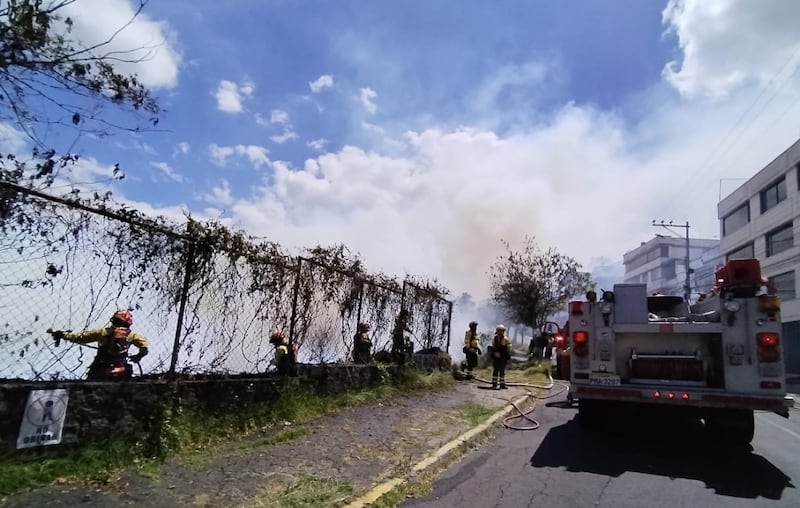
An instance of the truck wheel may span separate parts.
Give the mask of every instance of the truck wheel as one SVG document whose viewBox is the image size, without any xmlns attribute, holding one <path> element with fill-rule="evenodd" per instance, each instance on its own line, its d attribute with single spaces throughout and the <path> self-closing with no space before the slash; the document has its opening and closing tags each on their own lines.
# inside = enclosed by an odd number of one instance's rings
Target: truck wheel
<svg viewBox="0 0 800 508">
<path fill-rule="evenodd" d="M 602 414 L 600 405 L 598 401 L 589 399 L 578 399 L 578 415 L 579 423 L 584 430 L 591 431 L 596 431 L 601 429 L 602 423 Z"/>
<path fill-rule="evenodd" d="M 730 409 L 716 409 L 707 414 L 705 418 L 706 426 L 715 438 L 727 444 L 738 445 L 745 445 L 750 443 L 754 436 L 754 413 L 752 410 Z"/>
</svg>

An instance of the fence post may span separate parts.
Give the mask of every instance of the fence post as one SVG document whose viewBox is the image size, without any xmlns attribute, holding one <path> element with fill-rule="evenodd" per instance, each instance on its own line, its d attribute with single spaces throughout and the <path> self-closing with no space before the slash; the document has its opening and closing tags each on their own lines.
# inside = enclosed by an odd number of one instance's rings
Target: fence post
<svg viewBox="0 0 800 508">
<path fill-rule="evenodd" d="M 195 245 L 194 241 L 188 239 L 187 256 L 184 277 L 180 299 L 177 322 L 171 359 L 168 374 L 172 377 L 175 373 L 179 354 L 183 323 L 185 314 L 185 309 L 188 298 L 189 288 L 191 280 L 191 275 L 194 267 Z"/>
<path fill-rule="evenodd" d="M 427 348 L 433 347 L 433 334 L 431 329 L 432 325 L 433 309 L 433 301 L 431 298 L 428 305 L 427 328 L 427 334 L 426 338 Z"/>
<path fill-rule="evenodd" d="M 363 299 L 364 293 L 364 281 L 357 278 L 353 279 L 359 284 L 359 298 L 357 312 L 357 321 L 356 325 L 361 324 L 361 319 Z"/>
<path fill-rule="evenodd" d="M 448 320 L 447 324 L 448 328 L 447 333 L 447 347 L 446 351 L 450 352 L 449 351 L 450 344 L 451 338 L 452 316 L 453 308 L 453 302 L 448 302 L 449 306 L 448 315 Z"/>
<path fill-rule="evenodd" d="M 288 340 L 289 344 L 289 354 L 293 356 L 293 345 L 295 341 L 294 336 L 297 306 L 301 278 L 302 266 L 302 257 L 297 257 L 297 270 L 295 282 L 293 290 L 292 301 L 292 306 L 289 327 L 289 336 Z M 293 358 L 293 360 L 297 360 Z"/>
<path fill-rule="evenodd" d="M 405 310 L 405 300 L 407 281 L 403 279 L 403 283 L 401 293 L 401 301 L 400 308 L 401 310 Z"/>
</svg>

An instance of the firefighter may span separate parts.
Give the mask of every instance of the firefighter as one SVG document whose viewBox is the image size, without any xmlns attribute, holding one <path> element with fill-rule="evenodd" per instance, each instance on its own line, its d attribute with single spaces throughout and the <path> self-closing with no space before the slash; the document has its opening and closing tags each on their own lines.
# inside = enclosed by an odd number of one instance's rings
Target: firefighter
<svg viewBox="0 0 800 508">
<path fill-rule="evenodd" d="M 270 363 L 275 366 L 278 374 L 284 376 L 288 374 L 291 366 L 291 358 L 289 354 L 289 345 L 288 340 L 280 330 L 276 330 L 270 337 L 269 342 L 275 346 L 274 358 Z"/>
<path fill-rule="evenodd" d="M 492 380 L 492 388 L 497 389 L 499 380 L 499 389 L 507 389 L 505 381 L 505 371 L 507 363 L 511 356 L 511 343 L 505 334 L 506 329 L 503 324 L 496 326 L 496 331 L 493 339 L 491 352 L 493 369 Z"/>
<path fill-rule="evenodd" d="M 548 334 L 543 330 L 539 330 L 532 339 L 529 350 L 530 358 L 538 364 L 541 363 L 543 355 L 544 354 L 548 344 Z"/>
<path fill-rule="evenodd" d="M 133 317 L 130 311 L 126 309 L 119 309 L 112 316 L 110 320 L 110 326 L 74 332 L 56 331 L 51 332 L 56 341 L 61 339 L 80 344 L 86 344 L 97 342 L 97 353 L 89 368 L 87 380 L 96 381 L 123 379 L 128 379 L 132 377 L 132 368 L 128 361 L 137 363 L 148 354 L 148 341 L 143 335 L 131 331 Z M 137 354 L 128 357 L 128 351 L 131 344 L 135 345 L 138 349 Z"/>
<path fill-rule="evenodd" d="M 367 364 L 371 362 L 372 356 L 372 342 L 368 333 L 369 329 L 369 325 L 365 323 L 359 323 L 357 326 L 357 331 L 354 338 L 353 353 L 353 359 L 355 363 L 362 364 Z"/>
<path fill-rule="evenodd" d="M 399 365 L 404 365 L 413 352 L 413 343 L 410 336 L 410 330 L 407 323 L 408 319 L 408 313 L 404 308 L 397 316 L 392 334 L 392 359 Z"/>
<path fill-rule="evenodd" d="M 482 355 L 479 338 L 477 331 L 478 322 L 472 320 L 469 324 L 469 328 L 465 333 L 465 343 L 463 351 L 466 355 L 466 363 L 467 377 L 472 379 L 473 373 L 473 369 L 478 365 L 478 355 Z"/>
</svg>

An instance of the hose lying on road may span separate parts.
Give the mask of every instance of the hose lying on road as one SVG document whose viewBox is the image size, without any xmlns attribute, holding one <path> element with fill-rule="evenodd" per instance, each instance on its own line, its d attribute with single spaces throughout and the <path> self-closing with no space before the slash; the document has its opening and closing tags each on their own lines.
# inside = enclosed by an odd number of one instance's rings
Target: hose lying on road
<svg viewBox="0 0 800 508">
<path fill-rule="evenodd" d="M 507 382 L 506 386 L 513 386 L 531 388 L 535 388 L 547 390 L 551 390 L 556 386 L 561 387 L 556 391 L 544 396 L 539 395 L 527 390 L 527 395 L 534 399 L 534 404 L 528 411 L 524 411 L 513 401 L 504 397 L 498 397 L 509 402 L 519 414 L 512 415 L 504 418 L 503 425 L 507 428 L 514 430 L 534 430 L 539 428 L 540 424 L 528 415 L 536 409 L 536 401 L 549 399 L 564 393 L 570 386 L 566 383 L 554 381 L 551 375 L 548 374 L 549 382 L 547 385 L 532 383 L 525 383 Z M 525 419 L 533 425 L 527 426 L 520 426 L 512 425 L 510 422 L 517 419 Z M 491 382 L 485 379 L 474 377 L 475 381 L 491 384 Z"/>
</svg>

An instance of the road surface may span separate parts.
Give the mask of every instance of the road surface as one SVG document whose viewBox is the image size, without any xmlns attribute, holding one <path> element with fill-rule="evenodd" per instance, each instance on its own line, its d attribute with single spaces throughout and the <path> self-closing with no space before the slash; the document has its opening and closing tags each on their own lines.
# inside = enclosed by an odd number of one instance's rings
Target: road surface
<svg viewBox="0 0 800 508">
<path fill-rule="evenodd" d="M 407 501 L 399 506 L 424 508 L 466 506 L 497 507 L 606 507 L 610 508 L 637 507 L 660 508 L 691 507 L 714 508 L 747 507 L 800 507 L 800 493 L 795 485 L 800 481 L 800 410 L 793 409 L 788 420 L 771 413 L 757 413 L 756 434 L 751 447 L 733 449 L 711 444 L 699 423 L 641 419 L 609 422 L 612 429 L 599 433 L 583 433 L 578 426 L 576 409 L 555 401 L 540 406 L 531 416 L 541 423 L 541 428 L 531 431 L 500 430 L 493 442 L 484 446 L 445 472 L 434 485 L 434 491 L 427 497 Z"/>
</svg>

